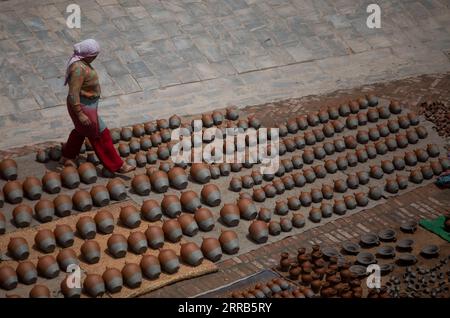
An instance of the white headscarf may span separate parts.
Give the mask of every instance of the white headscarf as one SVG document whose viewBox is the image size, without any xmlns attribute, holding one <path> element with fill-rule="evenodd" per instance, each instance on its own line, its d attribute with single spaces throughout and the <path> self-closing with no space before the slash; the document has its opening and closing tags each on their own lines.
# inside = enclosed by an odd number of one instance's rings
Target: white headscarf
<svg viewBox="0 0 450 318">
<path fill-rule="evenodd" d="M 76 62 L 88 57 L 92 57 L 98 55 L 100 51 L 100 47 L 97 41 L 93 39 L 87 39 L 83 41 L 75 44 L 74 46 L 74 50 L 73 54 L 69 60 L 67 64 L 65 79 L 65 81 L 64 85 L 67 85 L 69 78 L 69 70 L 71 65 Z"/>
</svg>

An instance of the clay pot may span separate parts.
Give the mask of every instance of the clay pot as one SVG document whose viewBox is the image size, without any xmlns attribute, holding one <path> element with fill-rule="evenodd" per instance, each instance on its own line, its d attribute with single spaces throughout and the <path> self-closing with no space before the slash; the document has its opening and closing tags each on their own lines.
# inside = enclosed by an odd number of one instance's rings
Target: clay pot
<svg viewBox="0 0 450 318">
<path fill-rule="evenodd" d="M 328 123 L 323 125 L 322 132 L 325 137 L 332 137 L 334 134 L 334 127 L 332 123 Z"/>
<path fill-rule="evenodd" d="M 406 189 L 408 185 L 408 178 L 404 176 L 398 175 L 397 174 L 396 180 L 399 187 L 399 189 Z"/>
<path fill-rule="evenodd" d="M 396 170 L 401 170 L 405 169 L 405 162 L 403 158 L 404 157 L 398 156 L 394 156 L 392 162 L 392 163 Z"/>
<path fill-rule="evenodd" d="M 152 146 L 156 147 L 160 145 L 162 142 L 162 138 L 160 133 L 158 132 L 154 132 L 156 133 L 152 133 L 150 137 L 152 144 Z"/>
<path fill-rule="evenodd" d="M 385 188 L 387 192 L 394 194 L 398 192 L 399 188 L 399 186 L 395 179 L 387 179 L 385 184 Z"/>
<path fill-rule="evenodd" d="M 69 189 L 73 189 L 78 187 L 80 183 L 80 179 L 77 171 L 78 170 L 73 167 L 69 166 L 63 168 L 60 175 L 61 177 L 62 183 L 65 187 Z"/>
<path fill-rule="evenodd" d="M 126 238 L 121 234 L 112 234 L 107 241 L 108 251 L 113 257 L 117 258 L 121 258 L 125 256 L 128 248 L 128 243 Z"/>
<path fill-rule="evenodd" d="M 92 163 L 88 162 L 85 162 L 79 166 L 78 171 L 81 181 L 87 184 L 91 184 L 96 182 L 97 180 L 97 173 L 95 167 Z"/>
<path fill-rule="evenodd" d="M 428 166 L 422 166 L 421 168 L 421 172 L 423 176 L 424 179 L 428 180 L 432 178 L 434 174 L 433 170 Z"/>
<path fill-rule="evenodd" d="M 102 207 L 108 205 L 110 201 L 110 198 L 109 193 L 106 187 L 102 185 L 97 185 L 93 187 L 92 186 L 90 193 L 91 196 L 93 200 L 94 205 L 100 207 Z"/>
<path fill-rule="evenodd" d="M 370 169 L 370 175 L 371 177 L 376 179 L 380 179 L 382 178 L 384 174 L 383 169 L 382 169 L 378 166 L 371 166 Z"/>
<path fill-rule="evenodd" d="M 158 159 L 158 157 L 156 151 L 152 149 L 149 149 L 146 154 L 147 163 L 150 164 L 155 164 Z"/>
<path fill-rule="evenodd" d="M 369 174 L 368 172 L 364 171 L 360 171 L 355 174 L 357 175 L 359 180 L 359 184 L 364 185 L 368 183 L 370 179 Z"/>
<path fill-rule="evenodd" d="M 233 177 L 230 182 L 229 187 L 230 190 L 236 192 L 237 192 L 241 191 L 242 187 L 242 182 L 240 178 L 234 177 Z"/>
<path fill-rule="evenodd" d="M 249 227 L 249 235 L 252 240 L 259 244 L 265 243 L 267 241 L 268 237 L 268 229 L 267 225 L 264 221 L 258 220 L 254 220 Z"/>
<path fill-rule="evenodd" d="M 347 209 L 347 205 L 346 205 L 344 200 L 334 200 L 333 211 L 335 214 L 339 215 L 343 215 L 346 213 Z"/>
<path fill-rule="evenodd" d="M 191 177 L 196 181 L 199 183 L 204 184 L 210 181 L 211 175 L 207 165 L 206 165 L 202 163 L 195 163 L 191 165 L 190 173 Z"/>
<path fill-rule="evenodd" d="M 182 229 L 183 234 L 187 235 L 192 237 L 198 233 L 198 226 L 192 215 L 188 214 L 184 214 L 178 217 L 178 221 Z"/>
<path fill-rule="evenodd" d="M 178 257 L 173 250 L 169 249 L 163 249 L 159 251 L 158 259 L 160 264 L 163 271 L 169 274 L 173 274 L 176 273 L 179 269 L 180 265 Z"/>
<path fill-rule="evenodd" d="M 428 135 L 428 133 L 425 127 L 421 126 L 419 126 L 415 128 L 416 132 L 421 140 L 422 139 L 423 139 L 427 137 Z"/>
<path fill-rule="evenodd" d="M 3 213 L 0 210 L 0 235 L 4 234 L 6 231 L 6 219 Z"/>
<path fill-rule="evenodd" d="M 259 202 L 264 202 L 266 198 L 266 196 L 264 190 L 261 188 L 257 188 L 259 189 L 255 189 L 254 188 L 252 197 L 254 201 Z"/>
<path fill-rule="evenodd" d="M 236 254 L 239 250 L 239 241 L 237 236 L 235 232 L 228 230 L 224 230 L 226 231 L 222 231 L 220 237 L 219 236 L 219 241 L 221 245 L 222 251 L 230 255 Z"/>
<path fill-rule="evenodd" d="M 325 136 L 322 130 L 322 129 L 317 128 L 312 130 L 315 137 L 316 142 L 322 142 L 325 138 Z"/>
<path fill-rule="evenodd" d="M 336 139 L 335 141 L 334 139 L 334 143 L 335 151 L 337 152 L 341 152 L 345 150 L 346 148 L 346 147 L 345 143 L 343 139 Z"/>
<path fill-rule="evenodd" d="M 370 160 L 371 159 L 375 158 L 377 155 L 377 151 L 374 145 L 372 144 L 368 144 L 365 146 L 365 150 L 367 154 L 367 156 Z"/>
<path fill-rule="evenodd" d="M 437 161 L 431 161 L 430 163 L 430 167 L 432 170 L 434 174 L 434 175 L 439 176 L 443 171 L 443 169 L 441 163 Z"/>
<path fill-rule="evenodd" d="M 10 238 L 10 242 L 8 244 L 8 251 L 10 256 L 15 260 L 24 260 L 28 258 L 29 254 L 29 248 L 27 242 L 24 238 L 20 237 L 13 237 L 15 238 Z"/>
<path fill-rule="evenodd" d="M 57 256 L 57 261 L 59 266 L 63 271 L 67 271 L 69 265 L 73 264 L 78 265 L 78 259 L 76 254 L 74 250 L 70 248 L 61 249 Z"/>
<path fill-rule="evenodd" d="M 85 279 L 83 283 L 83 287 L 85 292 L 90 296 L 93 297 L 98 297 L 102 296 L 105 292 L 105 284 L 103 280 L 102 276 L 95 274 L 88 274 Z"/>
<path fill-rule="evenodd" d="M 397 120 L 393 119 L 389 119 L 387 124 L 388 128 L 391 133 L 397 133 L 399 131 L 400 127 Z"/>
<path fill-rule="evenodd" d="M 88 191 L 83 190 L 79 190 L 74 193 L 74 194 L 72 198 L 73 205 L 78 211 L 85 212 L 91 210 L 93 205 L 92 199 Z"/>
<path fill-rule="evenodd" d="M 375 143 L 375 147 L 377 152 L 377 154 L 382 155 L 386 154 L 388 152 L 388 148 L 384 141 L 381 140 Z"/>
<path fill-rule="evenodd" d="M 416 154 L 413 152 L 405 152 L 404 158 L 406 165 L 410 166 L 414 166 L 416 165 L 418 160 Z"/>
<path fill-rule="evenodd" d="M 12 204 L 17 204 L 21 202 L 22 202 L 23 196 L 23 192 L 21 183 L 19 181 L 13 180 L 15 181 L 9 181 L 4 185 L 3 190 L 3 191 L 6 201 Z"/>
<path fill-rule="evenodd" d="M 323 202 L 321 205 L 320 209 L 322 217 L 325 218 L 331 217 L 333 212 L 333 206 L 330 204 Z"/>
<path fill-rule="evenodd" d="M 411 111 L 411 112 L 408 113 L 407 116 L 410 122 L 410 125 L 414 126 L 419 124 L 419 118 L 416 113 Z"/>
<path fill-rule="evenodd" d="M 29 293 L 29 297 L 32 298 L 50 298 L 50 291 L 47 286 L 41 285 L 35 285 L 30 291 Z"/>
<path fill-rule="evenodd" d="M 307 113 L 307 120 L 309 125 L 312 126 L 316 126 L 320 123 L 319 116 L 318 118 L 317 114 L 313 113 L 309 113 L 308 115 Z"/>
<path fill-rule="evenodd" d="M 55 250 L 56 246 L 55 238 L 53 232 L 47 229 L 43 229 L 38 231 L 34 238 L 35 244 L 35 245 L 41 252 L 46 253 L 51 253 Z"/>
<path fill-rule="evenodd" d="M 369 192 L 368 194 L 371 199 L 375 200 L 379 200 L 382 196 L 382 192 L 383 192 L 381 188 L 377 186 L 371 186 L 373 187 L 369 187 Z"/>
<path fill-rule="evenodd" d="M 45 278 L 50 279 L 57 277 L 60 271 L 57 263 L 54 257 L 50 255 L 45 255 L 47 256 L 40 257 L 38 258 L 37 269 L 38 272 L 40 276 Z"/>
<path fill-rule="evenodd" d="M 294 168 L 293 164 L 291 160 L 286 158 L 281 160 L 281 164 L 283 165 L 285 172 L 291 172 Z"/>
<path fill-rule="evenodd" d="M 139 232 L 131 232 L 131 233 L 128 237 L 127 241 L 129 249 L 134 253 L 137 254 L 141 254 L 145 253 L 148 247 L 147 242 L 146 235 L 143 234 L 145 233 Z"/>
<path fill-rule="evenodd" d="M 106 289 L 111 293 L 117 293 L 121 291 L 123 285 L 123 281 L 122 274 L 120 271 L 115 268 L 106 268 L 106 269 L 103 273 L 102 278 L 104 282 Z"/>
<path fill-rule="evenodd" d="M 368 121 L 367 114 L 362 112 L 357 114 L 358 121 L 358 125 L 361 126 L 362 126 L 366 125 Z"/>
<path fill-rule="evenodd" d="M 315 136 L 311 131 L 307 131 L 304 133 L 304 137 L 306 145 L 311 145 L 315 144 L 316 141 Z"/>
<path fill-rule="evenodd" d="M 339 156 L 336 160 L 336 164 L 338 169 L 341 170 L 346 170 L 348 167 L 348 162 L 346 157 L 344 156 Z"/>
<path fill-rule="evenodd" d="M 149 136 L 145 136 L 141 138 L 140 139 L 140 149 L 146 151 L 152 147 L 152 143 L 150 138 Z"/>
<path fill-rule="evenodd" d="M 139 175 L 135 175 L 133 179 L 131 184 L 134 191 L 138 194 L 142 196 L 146 196 L 150 194 L 151 187 L 150 182 L 150 180 L 147 175 L 141 174 Z"/>
<path fill-rule="evenodd" d="M 297 149 L 303 149 L 305 147 L 306 143 L 304 138 L 302 137 L 304 136 L 295 136 L 294 139 L 294 141 L 296 145 Z"/>
<path fill-rule="evenodd" d="M 312 183 L 316 180 L 316 176 L 313 170 L 309 168 L 303 170 L 303 174 L 305 178 L 308 183 Z"/>
<path fill-rule="evenodd" d="M 429 159 L 429 155 L 428 155 L 427 151 L 426 151 L 422 149 L 417 149 L 414 151 L 416 155 L 419 162 L 425 162 Z"/>
<path fill-rule="evenodd" d="M 182 229 L 178 221 L 174 219 L 169 219 L 171 220 L 166 220 L 163 222 L 162 229 L 166 238 L 171 242 L 177 242 L 181 239 L 182 235 Z"/>
<path fill-rule="evenodd" d="M 344 103 L 345 104 L 341 104 L 338 109 L 339 109 L 339 112 L 340 116 L 346 117 L 347 116 L 351 113 L 349 105 Z"/>
<path fill-rule="evenodd" d="M 372 108 L 367 111 L 367 117 L 369 122 L 377 122 L 379 118 L 379 114 L 377 110 Z"/>
<path fill-rule="evenodd" d="M 281 217 L 283 218 L 280 218 L 280 222 L 281 230 L 284 232 L 290 232 L 292 229 L 293 224 L 292 223 L 290 219 L 285 217 L 286 218 Z"/>
<path fill-rule="evenodd" d="M 40 149 L 40 150 L 37 151 L 36 156 L 36 161 L 42 163 L 46 163 L 50 160 L 49 155 L 49 153 L 45 150 Z"/>
<path fill-rule="evenodd" d="M 25 204 L 20 204 L 15 207 L 12 213 L 13 217 L 13 221 L 16 227 L 21 228 L 27 227 L 31 224 L 33 213 L 31 207 Z"/>
<path fill-rule="evenodd" d="M 279 200 L 281 201 L 277 201 L 275 207 L 275 213 L 279 215 L 286 215 L 289 211 L 288 205 L 287 205 L 285 201 Z"/>
<path fill-rule="evenodd" d="M 159 145 L 157 151 L 158 158 L 161 160 L 167 160 L 170 156 L 170 152 L 167 146 L 163 145 Z"/>
<path fill-rule="evenodd" d="M 124 267 L 122 269 L 121 273 L 123 278 L 123 282 L 124 282 L 126 286 L 132 289 L 137 288 L 141 285 L 142 281 L 142 272 L 140 266 L 136 264 L 132 263 L 125 263 Z"/>
<path fill-rule="evenodd" d="M 23 189 L 26 196 L 28 198 L 31 200 L 37 200 L 41 198 L 42 192 L 42 184 L 40 180 L 38 178 L 34 177 L 27 177 L 23 183 Z"/>
<path fill-rule="evenodd" d="M 37 271 L 35 266 L 32 262 L 28 261 L 23 261 L 25 262 L 20 262 L 16 270 L 17 277 L 20 282 L 26 285 L 31 285 L 35 283 L 36 283 L 38 276 Z M 1 273 L 1 268 L 0 270 L 0 277 L 3 275 Z M 1 277 L 0 282 L 2 280 Z M 2 285 L 1 282 L 0 285 Z M 17 278 L 16 281 L 17 283 Z"/>
<path fill-rule="evenodd" d="M 62 225 L 57 224 L 55 228 L 53 233 L 54 233 L 55 238 L 58 245 L 62 247 L 68 247 L 73 245 L 74 241 L 74 233 L 70 226 L 65 224 L 60 224 Z"/>
<path fill-rule="evenodd" d="M 53 202 L 55 208 L 55 212 L 58 216 L 63 217 L 70 215 L 73 205 L 72 200 L 68 195 L 62 194 L 56 197 Z"/>
<path fill-rule="evenodd" d="M 18 283 L 18 279 L 16 273 L 13 268 L 7 265 L 4 265 L 0 267 L 0 287 L 5 290 L 11 290 L 16 288 Z"/>
<path fill-rule="evenodd" d="M 393 114 L 397 114 L 401 113 L 402 109 L 402 108 L 399 102 L 394 100 L 391 100 L 389 106 L 389 111 Z"/>
<path fill-rule="evenodd" d="M 276 190 L 277 195 L 278 194 L 281 194 L 285 192 L 285 188 L 284 184 L 281 179 L 275 179 L 272 183 L 272 184 Z"/>
<path fill-rule="evenodd" d="M 406 136 L 408 140 L 409 144 L 416 144 L 418 142 L 419 138 L 415 130 L 409 129 L 406 134 Z"/>
<path fill-rule="evenodd" d="M 263 208 L 260 208 L 258 215 L 258 219 L 261 220 L 265 222 L 269 222 L 271 219 L 272 215 L 272 211 L 266 208 L 262 207 Z"/>
<path fill-rule="evenodd" d="M 124 183 L 119 178 L 115 178 L 111 180 L 110 180 L 107 185 L 107 189 L 109 193 L 109 196 L 114 200 L 121 201 L 125 199 L 126 197 L 126 191 Z"/>
<path fill-rule="evenodd" d="M 84 239 L 92 239 L 95 237 L 96 233 L 96 223 L 91 217 L 87 216 L 84 216 L 80 217 L 76 225 L 77 230 L 79 235 Z M 110 212 L 105 212 L 108 213 Z"/>
<path fill-rule="evenodd" d="M 317 203 L 322 201 L 323 199 L 323 195 L 321 189 L 320 189 L 315 188 L 311 189 L 310 193 L 312 201 L 312 202 Z"/>
<path fill-rule="evenodd" d="M 337 119 L 339 116 L 339 112 L 337 108 L 333 106 L 329 106 L 327 109 L 329 116 L 330 119 Z"/>
<path fill-rule="evenodd" d="M 207 232 L 207 231 L 211 231 L 214 227 L 215 223 L 212 212 L 209 209 L 205 208 L 199 208 L 195 213 L 194 217 L 196 222 L 201 230 Z"/>
<path fill-rule="evenodd" d="M 344 180 L 340 179 L 334 181 L 334 191 L 337 192 L 342 193 L 346 192 L 348 188 L 346 182 Z"/>
<path fill-rule="evenodd" d="M 409 128 L 410 124 L 410 122 L 407 116 L 400 116 L 396 119 L 398 120 L 398 125 L 399 123 L 400 128 L 405 129 Z"/>
<path fill-rule="evenodd" d="M 219 205 L 221 201 L 221 196 L 219 188 L 216 185 L 212 184 L 208 184 L 202 188 L 201 195 L 203 201 L 208 205 L 213 207 Z"/>
<path fill-rule="evenodd" d="M 81 294 L 81 288 L 71 287 L 68 286 L 68 282 L 71 278 L 72 280 L 71 276 L 67 275 L 61 282 L 60 286 L 61 292 L 65 298 L 80 298 Z"/>
<path fill-rule="evenodd" d="M 169 122 L 165 119 L 158 119 L 156 122 L 158 130 L 167 129 L 170 127 Z"/>
<path fill-rule="evenodd" d="M 168 174 L 168 177 L 172 186 L 177 189 L 185 189 L 188 183 L 188 179 L 184 169 L 177 167 L 171 168 Z M 155 178 L 157 177 L 156 175 Z"/>
<path fill-rule="evenodd" d="M 322 215 L 321 210 L 318 208 L 313 207 L 310 211 L 309 214 L 309 218 L 312 222 L 317 223 L 321 221 Z"/>
<path fill-rule="evenodd" d="M 121 208 L 119 217 L 122 224 L 129 228 L 137 228 L 140 224 L 141 223 L 140 216 L 139 212 L 137 208 L 131 205 L 126 206 Z"/>
<path fill-rule="evenodd" d="M 55 172 L 49 171 L 47 171 L 45 175 L 44 175 L 42 179 L 43 189 L 47 192 L 51 194 L 59 193 L 61 189 L 61 178 L 59 174 Z"/>
<path fill-rule="evenodd" d="M 232 227 L 236 226 L 239 224 L 240 216 L 240 210 L 238 205 L 234 204 L 224 204 L 220 211 L 220 214 L 222 222 L 226 225 Z"/>
<path fill-rule="evenodd" d="M 346 181 L 347 185 L 350 189 L 354 189 L 358 188 L 359 184 L 359 179 L 356 174 L 349 174 Z"/>
<path fill-rule="evenodd" d="M 311 205 L 312 201 L 312 197 L 310 193 L 308 192 L 301 192 L 300 197 L 299 195 L 299 199 L 301 202 L 302 206 L 303 206 L 307 207 Z"/>
<path fill-rule="evenodd" d="M 379 124 L 377 125 L 377 129 L 378 131 L 380 136 L 383 137 L 387 137 L 390 133 L 390 131 L 387 125 L 383 124 Z"/>
<path fill-rule="evenodd" d="M 301 204 L 300 200 L 296 197 L 289 197 L 287 200 L 287 204 L 289 209 L 292 210 L 296 210 L 300 209 L 301 205 Z"/>
<path fill-rule="evenodd" d="M 381 167 L 384 172 L 384 173 L 391 174 L 393 171 L 394 173 L 395 168 L 392 162 L 393 161 L 386 160 L 382 160 L 381 163 Z"/>
<path fill-rule="evenodd" d="M 199 198 L 195 192 L 190 190 L 188 191 L 182 192 L 180 199 L 183 209 L 188 212 L 193 213 L 199 208 L 201 207 L 201 203 Z"/>
<path fill-rule="evenodd" d="M 337 165 L 335 161 L 331 159 L 329 159 L 325 161 L 325 165 L 324 166 L 328 173 L 335 174 L 338 169 Z"/>
<path fill-rule="evenodd" d="M 386 119 L 390 117 L 391 113 L 387 106 L 378 106 L 377 109 L 379 116 L 382 119 Z"/>
<path fill-rule="evenodd" d="M 100 258 L 100 247 L 97 241 L 93 240 L 88 240 L 83 243 L 83 244 L 80 249 L 81 250 L 81 254 L 84 260 L 89 264 L 95 264 L 99 262 Z"/>
<path fill-rule="evenodd" d="M 435 158 L 433 157 L 438 157 L 440 153 L 439 148 L 437 145 L 433 144 L 428 144 L 426 149 L 428 153 L 429 156 Z"/>
<path fill-rule="evenodd" d="M 292 177 L 296 187 L 303 187 L 306 183 L 306 179 L 302 173 L 298 172 L 291 174 Z M 266 195 L 267 197 L 267 192 Z"/>
<path fill-rule="evenodd" d="M 237 200 L 237 205 L 239 209 L 240 213 L 240 217 L 246 220 L 251 220 L 257 217 L 257 211 L 256 207 L 251 200 L 244 198 Z"/>
<path fill-rule="evenodd" d="M 301 228 L 304 227 L 305 223 L 305 219 L 303 215 L 300 213 L 293 213 L 293 215 L 291 221 L 293 226 L 297 228 Z"/>
<path fill-rule="evenodd" d="M 357 204 L 357 203 L 353 195 L 348 195 L 344 196 L 344 202 L 347 208 L 347 209 L 351 210 L 356 208 Z"/>
<path fill-rule="evenodd" d="M 281 176 L 281 180 L 286 190 L 290 190 L 294 188 L 295 186 L 295 182 L 292 176 L 290 175 L 286 175 L 282 177 Z M 322 176 L 322 172 L 320 172 L 321 174 Z"/>
<path fill-rule="evenodd" d="M 346 120 L 346 126 L 347 128 L 352 130 L 357 128 L 359 123 L 358 120 L 357 116 L 353 115 L 349 115 Z"/>
<path fill-rule="evenodd" d="M 286 125 L 289 133 L 294 134 L 299 130 L 299 128 L 295 119 L 296 118 L 292 118 L 288 120 Z M 328 118 L 328 113 L 326 113 L 326 114 Z"/>
<path fill-rule="evenodd" d="M 159 262 L 158 258 L 152 255 L 144 255 L 141 259 L 140 263 L 140 267 L 143 274 L 149 279 L 156 279 L 160 276 L 161 272 L 161 266 Z"/>
<path fill-rule="evenodd" d="M 17 178 L 17 166 L 16 162 L 12 159 L 3 159 L 0 163 L 0 173 L 1 177 L 5 180 L 16 180 Z"/>
<path fill-rule="evenodd" d="M 368 203 L 368 198 L 366 194 L 362 192 L 360 192 L 355 194 L 355 199 L 357 203 L 358 206 L 366 206 Z"/>
<path fill-rule="evenodd" d="M 187 243 L 181 244 L 180 252 L 180 256 L 183 262 L 191 266 L 198 266 L 202 263 L 203 259 L 203 255 L 201 250 L 200 249 L 195 243 L 191 242 Z"/>
</svg>

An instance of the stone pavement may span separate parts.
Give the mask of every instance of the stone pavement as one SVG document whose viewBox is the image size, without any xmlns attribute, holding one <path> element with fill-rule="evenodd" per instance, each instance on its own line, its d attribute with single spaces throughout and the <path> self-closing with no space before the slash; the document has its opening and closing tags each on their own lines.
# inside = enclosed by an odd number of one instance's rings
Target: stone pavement
<svg viewBox="0 0 450 318">
<path fill-rule="evenodd" d="M 65 65 L 74 43 L 88 37 L 96 38 L 102 46 L 102 54 L 94 65 L 100 73 L 103 95 L 100 112 L 110 127 L 128 125 L 174 114 L 194 114 L 233 104 L 243 107 L 286 98 L 304 96 L 423 74 L 450 72 L 450 6 L 446 0 L 400 1 L 389 0 L 377 1 L 381 8 L 382 29 L 369 29 L 366 25 L 366 6 L 373 1 L 356 0 L 323 1 L 303 0 L 167 0 L 86 0 L 78 1 L 56 0 L 8 0 L 0 2 L 0 139 L 0 149 L 65 138 L 72 127 L 64 105 L 66 89 L 62 84 Z M 65 23 L 66 8 L 69 3 L 79 3 L 82 12 L 81 29 L 68 29 Z"/>
</svg>

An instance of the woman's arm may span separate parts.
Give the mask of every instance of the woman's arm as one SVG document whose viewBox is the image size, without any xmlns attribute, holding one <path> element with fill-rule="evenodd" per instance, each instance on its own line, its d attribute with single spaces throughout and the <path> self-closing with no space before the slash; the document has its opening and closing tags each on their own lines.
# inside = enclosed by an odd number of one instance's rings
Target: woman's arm
<svg viewBox="0 0 450 318">
<path fill-rule="evenodd" d="M 80 121 L 84 125 L 89 125 L 90 121 L 86 114 L 83 113 L 81 108 L 80 97 L 81 86 L 82 86 L 84 79 L 84 71 L 79 63 L 74 63 L 71 68 L 69 76 L 69 82 L 68 80 L 69 89 L 68 98 L 69 104 L 72 109 L 77 115 Z"/>
</svg>

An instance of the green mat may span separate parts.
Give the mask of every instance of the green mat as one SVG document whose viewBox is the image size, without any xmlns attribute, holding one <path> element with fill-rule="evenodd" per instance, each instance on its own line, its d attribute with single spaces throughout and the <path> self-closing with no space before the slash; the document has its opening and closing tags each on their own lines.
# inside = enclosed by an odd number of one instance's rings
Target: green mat
<svg viewBox="0 0 450 318">
<path fill-rule="evenodd" d="M 442 215 L 435 219 L 424 219 L 420 220 L 419 224 L 426 229 L 436 234 L 448 242 L 450 242 L 450 233 L 445 231 L 444 226 L 445 218 L 446 217 Z"/>
</svg>

